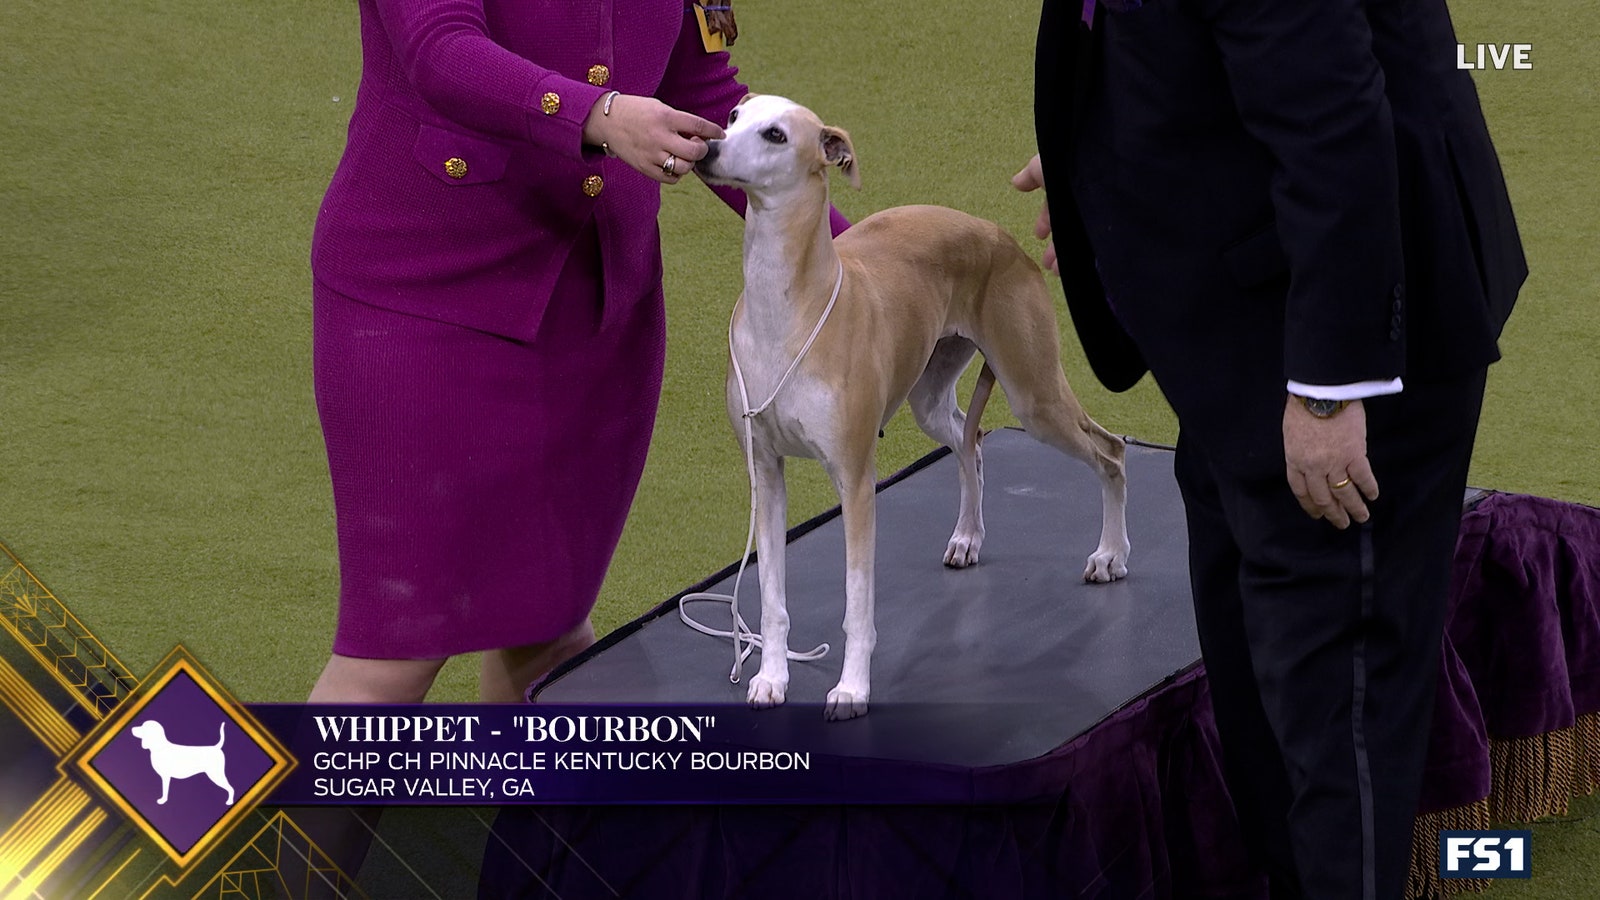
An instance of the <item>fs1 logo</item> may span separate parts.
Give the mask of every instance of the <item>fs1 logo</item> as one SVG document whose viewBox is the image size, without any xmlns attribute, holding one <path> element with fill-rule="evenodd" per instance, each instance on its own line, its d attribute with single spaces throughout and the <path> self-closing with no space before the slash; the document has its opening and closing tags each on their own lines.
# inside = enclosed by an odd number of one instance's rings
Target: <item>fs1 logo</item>
<svg viewBox="0 0 1600 900">
<path fill-rule="evenodd" d="M 1529 851 L 1531 831 L 1496 830 L 1492 831 L 1441 831 L 1439 845 L 1439 870 L 1442 878 L 1513 878 L 1526 879 L 1531 877 Z"/>
</svg>

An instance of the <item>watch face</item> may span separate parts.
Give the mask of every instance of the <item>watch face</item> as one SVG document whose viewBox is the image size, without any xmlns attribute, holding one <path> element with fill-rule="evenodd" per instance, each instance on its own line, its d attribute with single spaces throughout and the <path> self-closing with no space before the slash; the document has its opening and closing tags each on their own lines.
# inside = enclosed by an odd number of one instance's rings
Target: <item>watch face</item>
<svg viewBox="0 0 1600 900">
<path fill-rule="evenodd" d="M 1313 415 L 1320 418 L 1325 418 L 1331 416 L 1343 408 L 1344 404 L 1342 401 L 1311 398 L 1303 398 L 1303 402 L 1307 410 Z"/>
</svg>

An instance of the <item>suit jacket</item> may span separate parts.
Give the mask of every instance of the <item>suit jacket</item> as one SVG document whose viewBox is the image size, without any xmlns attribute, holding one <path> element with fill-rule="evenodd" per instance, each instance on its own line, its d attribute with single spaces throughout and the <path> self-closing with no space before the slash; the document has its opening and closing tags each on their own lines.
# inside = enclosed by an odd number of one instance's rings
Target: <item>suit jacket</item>
<svg viewBox="0 0 1600 900">
<path fill-rule="evenodd" d="M 1497 359 L 1496 341 L 1527 270 L 1503 179 L 1469 73 L 1455 69 L 1455 35 L 1443 0 L 1149 0 L 1130 12 L 1095 11 L 1093 30 L 1083 24 L 1081 0 L 1046 0 L 1039 33 L 1036 93 L 1038 139 L 1069 307 L 1095 374 L 1112 390 L 1127 389 L 1150 367 L 1186 428 L 1229 445 L 1246 438 L 1234 432 L 1241 413 L 1256 417 L 1252 438 L 1278 445 L 1285 380 L 1327 385 L 1405 376 L 1426 379 L 1471 372 Z"/>
<path fill-rule="evenodd" d="M 660 289 L 659 184 L 580 142 L 582 124 L 597 99 L 612 90 L 651 96 L 719 123 L 746 91 L 724 53 L 706 54 L 684 0 L 360 0 L 363 67 L 346 148 L 319 212 L 312 248 L 313 275 L 328 287 L 370 304 L 526 340 L 533 336 L 573 242 L 593 229 L 601 247 L 605 319 L 611 322 Z M 725 200 L 743 210 L 742 194 L 724 191 Z"/>
</svg>

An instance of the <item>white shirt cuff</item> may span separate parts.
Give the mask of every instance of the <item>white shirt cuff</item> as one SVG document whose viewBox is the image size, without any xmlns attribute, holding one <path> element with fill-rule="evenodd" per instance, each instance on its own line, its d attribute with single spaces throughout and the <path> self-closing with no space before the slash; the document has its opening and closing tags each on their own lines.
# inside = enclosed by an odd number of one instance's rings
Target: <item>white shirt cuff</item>
<svg viewBox="0 0 1600 900">
<path fill-rule="evenodd" d="M 1399 393 L 1403 390 L 1402 380 L 1398 377 L 1390 380 L 1376 380 L 1336 385 L 1311 385 L 1291 380 L 1286 383 L 1288 392 L 1295 395 L 1317 399 L 1344 401 L 1354 400 Z"/>
</svg>

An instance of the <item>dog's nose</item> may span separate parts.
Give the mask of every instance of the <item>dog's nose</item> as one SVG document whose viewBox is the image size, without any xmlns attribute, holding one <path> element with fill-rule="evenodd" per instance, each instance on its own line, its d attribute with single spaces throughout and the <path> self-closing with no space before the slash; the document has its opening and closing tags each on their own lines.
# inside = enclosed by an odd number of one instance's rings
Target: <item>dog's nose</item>
<svg viewBox="0 0 1600 900">
<path fill-rule="evenodd" d="M 699 161 L 699 165 L 703 166 L 714 162 L 719 153 L 722 139 L 711 139 L 706 141 L 707 149 L 705 156 Z"/>
</svg>

